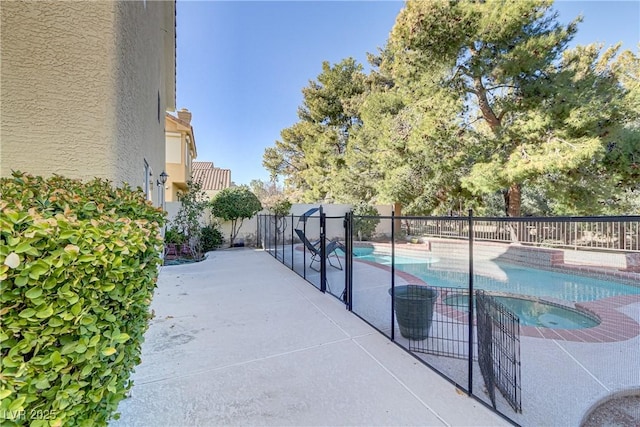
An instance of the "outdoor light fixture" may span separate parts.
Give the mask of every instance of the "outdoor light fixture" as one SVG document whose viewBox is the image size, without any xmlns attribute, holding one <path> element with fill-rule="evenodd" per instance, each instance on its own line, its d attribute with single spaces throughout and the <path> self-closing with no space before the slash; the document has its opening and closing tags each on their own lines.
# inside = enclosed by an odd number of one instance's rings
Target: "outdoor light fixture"
<svg viewBox="0 0 640 427">
<path fill-rule="evenodd" d="M 162 188 L 161 191 L 161 206 L 164 211 L 165 209 L 165 188 L 166 190 L 165 184 L 169 175 L 163 170 L 159 175 L 160 180 L 159 180 L 158 184 L 160 185 L 160 183 Z"/>
</svg>

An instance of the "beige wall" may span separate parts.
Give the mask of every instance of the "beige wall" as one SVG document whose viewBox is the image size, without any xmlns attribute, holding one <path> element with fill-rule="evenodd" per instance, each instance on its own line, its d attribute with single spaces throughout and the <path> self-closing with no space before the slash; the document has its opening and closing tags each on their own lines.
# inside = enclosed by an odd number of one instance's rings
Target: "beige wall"
<svg viewBox="0 0 640 427">
<path fill-rule="evenodd" d="M 181 136 L 179 133 L 175 133 L 167 133 L 166 138 L 166 162 L 170 163 L 181 164 L 181 153 L 182 151 Z"/>
<path fill-rule="evenodd" d="M 343 219 L 346 213 L 352 210 L 352 204 L 327 204 L 322 206 L 327 218 L 326 238 L 344 240 L 344 228 Z M 249 219 L 244 220 L 237 237 L 242 239 L 251 244 L 255 243 L 257 227 L 257 215 Z M 306 234 L 309 240 L 317 240 L 320 234 L 319 221 L 319 212 L 315 212 L 307 221 Z M 293 204 L 290 212 L 294 215 L 293 228 L 304 228 L 298 217 L 312 208 L 320 207 L 318 204 Z M 180 207 L 180 202 L 167 203 L 168 220 L 173 221 Z M 381 234 L 390 234 L 391 226 L 391 219 L 381 221 L 375 232 Z M 393 209 L 393 205 L 377 205 L 376 208 L 381 216 L 390 216 Z M 200 220 L 202 225 L 208 224 L 216 220 L 211 215 L 210 210 L 206 209 L 202 214 Z M 228 244 L 231 227 L 231 222 L 224 222 L 220 224 L 225 240 Z M 290 216 L 286 221 L 285 239 L 291 241 L 292 228 Z M 266 210 L 258 214 L 269 214 Z M 294 231 L 294 240 L 298 238 Z"/>
<path fill-rule="evenodd" d="M 165 170 L 169 176 L 165 185 L 166 189 L 166 201 L 173 202 L 178 200 L 178 193 L 187 190 L 187 182 L 191 180 L 192 170 L 192 161 L 196 158 L 195 143 L 192 138 L 192 129 L 176 122 L 169 118 L 165 118 L 166 160 Z"/>
<path fill-rule="evenodd" d="M 327 215 L 326 230 L 326 237 L 330 239 L 344 239 L 344 232 L 345 234 L 343 219 L 346 213 L 352 211 L 352 205 L 348 204 L 323 204 L 323 212 Z M 314 240 L 318 239 L 320 234 L 319 219 L 319 212 L 315 212 L 307 221 L 305 229 L 305 233 L 309 240 Z M 293 227 L 303 229 L 303 223 L 297 218 L 310 209 L 319 207 L 319 204 L 292 204 L 291 212 L 294 216 L 293 223 Z M 376 226 L 375 234 L 390 234 L 391 220 L 383 220 Z M 375 206 L 380 216 L 390 216 L 393 209 L 393 205 L 377 205 Z M 290 241 L 291 235 L 291 219 L 288 217 L 285 235 L 286 239 Z M 252 218 L 250 223 L 257 224 L 256 219 Z M 262 214 L 269 214 L 263 210 Z M 294 238 L 298 238 L 294 233 Z"/>
<path fill-rule="evenodd" d="M 46 176 L 55 173 L 87 180 L 95 176 L 113 180 L 118 185 L 125 181 L 135 187 L 144 185 L 144 160 L 148 162 L 153 174 L 149 181 L 154 185 L 165 164 L 164 135 L 164 110 L 175 108 L 175 2 L 64 2 L 50 1 L 28 2 L 6 1 L 1 4 L 1 55 L 0 176 L 9 175 L 13 169 Z M 150 191 L 155 201 L 159 196 L 154 186 Z"/>
</svg>

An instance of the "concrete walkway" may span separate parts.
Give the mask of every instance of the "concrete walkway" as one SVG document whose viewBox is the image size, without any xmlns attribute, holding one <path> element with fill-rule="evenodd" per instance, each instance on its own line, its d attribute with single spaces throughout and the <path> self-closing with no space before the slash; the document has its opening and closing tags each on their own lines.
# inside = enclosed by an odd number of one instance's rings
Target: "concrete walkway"
<svg viewBox="0 0 640 427">
<path fill-rule="evenodd" d="M 509 425 L 506 421 L 463 393 L 346 310 L 336 298 L 323 294 L 264 252 L 247 249 L 214 251 L 201 263 L 163 268 L 152 305 L 155 315 L 143 345 L 142 362 L 133 377 L 135 383 L 131 397 L 122 401 L 119 406 L 120 420 L 112 422 L 111 426 L 314 425 L 439 425 L 482 426 Z"/>
</svg>

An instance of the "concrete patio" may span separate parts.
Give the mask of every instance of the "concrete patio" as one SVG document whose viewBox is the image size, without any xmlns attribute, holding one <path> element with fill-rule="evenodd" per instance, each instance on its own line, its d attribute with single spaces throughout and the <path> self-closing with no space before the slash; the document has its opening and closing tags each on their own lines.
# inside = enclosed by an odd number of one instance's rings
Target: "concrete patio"
<svg viewBox="0 0 640 427">
<path fill-rule="evenodd" d="M 510 425 L 505 420 L 459 390 L 346 310 L 336 298 L 322 293 L 266 253 L 247 249 L 210 252 L 208 259 L 201 263 L 163 268 L 152 305 L 155 315 L 143 345 L 142 362 L 133 376 L 135 383 L 130 397 L 119 404 L 120 420 L 112 422 L 111 426 L 304 425 L 444 425 L 479 426 Z"/>
</svg>

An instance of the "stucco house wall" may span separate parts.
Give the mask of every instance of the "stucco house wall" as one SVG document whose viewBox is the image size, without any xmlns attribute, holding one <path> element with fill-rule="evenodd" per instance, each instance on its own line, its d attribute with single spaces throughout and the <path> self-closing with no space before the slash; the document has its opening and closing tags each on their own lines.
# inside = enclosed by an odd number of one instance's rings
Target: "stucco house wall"
<svg viewBox="0 0 640 427">
<path fill-rule="evenodd" d="M 135 187 L 145 184 L 145 160 L 153 174 L 147 181 L 152 185 L 165 166 L 164 133 L 164 115 L 166 109 L 175 110 L 175 1 L 150 2 L 62 2 L 45 0 L 36 2 L 6 1 L 0 7 L 1 18 L 0 123 L 0 175 L 5 176 L 16 170 L 47 176 L 55 173 L 70 177 L 85 179 L 96 177 L 111 179 L 117 186 L 125 181 Z M 159 192 L 150 187 L 149 194 L 156 200 Z"/>
</svg>

